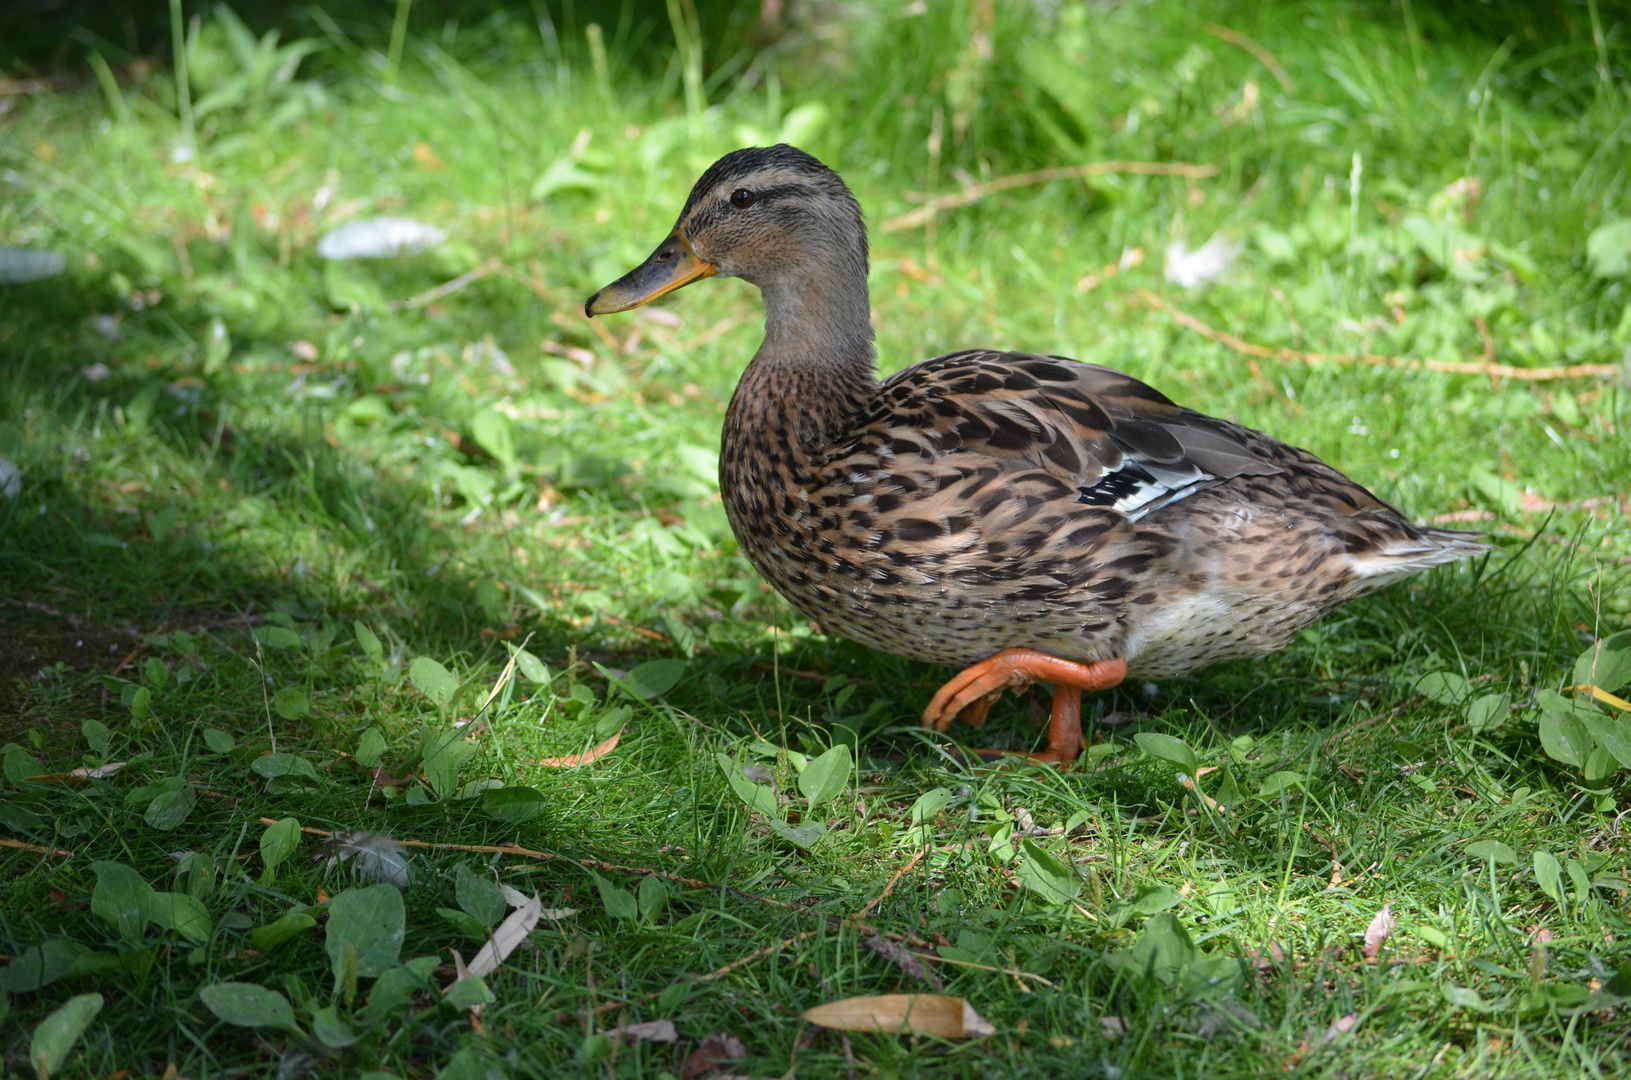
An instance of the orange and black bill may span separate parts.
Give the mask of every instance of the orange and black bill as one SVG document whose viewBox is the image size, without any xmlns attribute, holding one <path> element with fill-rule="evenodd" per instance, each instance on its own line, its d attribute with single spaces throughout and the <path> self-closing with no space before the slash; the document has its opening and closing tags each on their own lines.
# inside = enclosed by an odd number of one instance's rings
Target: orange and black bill
<svg viewBox="0 0 1631 1080">
<path fill-rule="evenodd" d="M 642 264 L 591 296 L 585 304 L 586 316 L 626 311 L 638 307 L 694 281 L 717 273 L 718 267 L 699 258 L 692 249 L 682 228 L 677 227 Z"/>
</svg>

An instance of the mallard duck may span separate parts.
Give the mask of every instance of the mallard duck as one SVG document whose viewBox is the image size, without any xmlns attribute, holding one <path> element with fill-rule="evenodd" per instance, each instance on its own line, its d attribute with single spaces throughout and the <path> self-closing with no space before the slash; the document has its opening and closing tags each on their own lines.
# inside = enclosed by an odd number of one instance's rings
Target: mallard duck
<svg viewBox="0 0 1631 1080">
<path fill-rule="evenodd" d="M 1315 456 L 1249 428 L 1183 408 L 1140 381 L 1108 368 L 1051 355 L 972 348 L 925 360 L 878 382 L 869 304 L 867 235 L 859 202 L 836 173 L 802 150 L 782 145 L 733 151 L 712 165 L 695 184 L 672 231 L 646 261 L 587 300 L 589 317 L 632 309 L 705 276 L 740 277 L 760 287 L 765 307 L 765 339 L 742 375 L 724 420 L 720 475 L 723 503 L 741 549 L 768 582 L 819 626 L 888 653 L 965 669 L 933 695 L 923 723 L 943 732 L 959 714 L 977 725 L 1002 691 L 1047 681 L 1055 687 L 1047 748 L 1036 759 L 1068 764 L 1081 751 L 1080 695 L 1131 679 L 1166 680 L 1218 662 L 1272 652 L 1334 608 L 1397 580 L 1487 550 L 1478 534 L 1421 527 Z"/>
</svg>

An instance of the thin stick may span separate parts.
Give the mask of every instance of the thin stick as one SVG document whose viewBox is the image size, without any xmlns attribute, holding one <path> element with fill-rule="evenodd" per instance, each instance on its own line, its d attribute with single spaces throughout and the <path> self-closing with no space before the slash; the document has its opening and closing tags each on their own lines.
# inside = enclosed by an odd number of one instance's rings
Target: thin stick
<svg viewBox="0 0 1631 1080">
<path fill-rule="evenodd" d="M 928 849 L 924 849 L 916 853 L 908 862 L 895 873 L 881 893 L 870 901 L 857 913 L 852 918 L 856 920 L 864 919 L 869 913 L 891 893 L 893 889 L 903 876 L 911 870 L 922 858 Z"/>
<path fill-rule="evenodd" d="M 1272 348 L 1248 342 L 1224 331 L 1218 330 L 1184 312 L 1146 288 L 1139 288 L 1136 293 L 1149 305 L 1167 313 L 1179 324 L 1238 353 L 1253 357 L 1313 365 L 1334 364 L 1353 364 L 1509 378 L 1534 382 L 1587 377 L 1613 377 L 1619 373 L 1618 365 L 1585 363 L 1562 367 L 1521 368 L 1498 363 L 1444 361 L 1362 353 L 1358 354 L 1305 352 L 1284 347 Z"/>
<path fill-rule="evenodd" d="M 733 972 L 780 951 L 789 946 L 801 942 L 822 932 L 821 928 L 806 931 L 761 948 L 713 972 L 697 977 L 694 981 L 699 983 L 715 981 Z"/>
<path fill-rule="evenodd" d="M 901 231 L 924 224 L 940 211 L 967 206 L 997 192 L 1062 179 L 1078 179 L 1117 173 L 1181 177 L 1188 179 L 1200 179 L 1218 175 L 1218 166 L 1170 162 L 1150 162 L 1113 160 L 1066 167 L 1056 167 L 1001 177 L 982 184 L 977 184 L 955 193 L 931 198 L 924 206 L 884 222 L 880 228 L 885 232 Z"/>
<path fill-rule="evenodd" d="M 43 855 L 52 855 L 60 857 L 71 857 L 73 853 L 67 850 L 57 849 L 27 843 L 8 837 L 0 837 L 0 847 L 16 849 Z"/>
<path fill-rule="evenodd" d="M 498 259 L 490 259 L 471 270 L 442 284 L 403 300 L 388 304 L 390 310 L 417 309 L 458 291 L 487 276 L 500 264 Z"/>
<path fill-rule="evenodd" d="M 1252 39 L 1229 28 L 1216 24 L 1206 24 L 1203 29 L 1208 33 L 1228 43 L 1245 50 L 1261 62 L 1286 91 L 1292 90 L 1292 83 L 1287 74 L 1270 51 Z"/>
</svg>

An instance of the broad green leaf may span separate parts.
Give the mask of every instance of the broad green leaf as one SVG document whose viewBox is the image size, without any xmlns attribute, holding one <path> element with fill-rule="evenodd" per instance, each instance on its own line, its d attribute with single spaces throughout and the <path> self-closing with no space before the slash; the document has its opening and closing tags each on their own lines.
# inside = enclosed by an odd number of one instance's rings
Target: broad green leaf
<svg viewBox="0 0 1631 1080">
<path fill-rule="evenodd" d="M 431 955 L 411 959 L 382 973 L 371 989 L 367 1006 L 362 1015 L 365 1023 L 376 1024 L 397 1009 L 408 1004 L 416 993 L 433 990 L 429 978 L 439 965 L 440 957 Z"/>
<path fill-rule="evenodd" d="M 1259 798 L 1277 798 L 1283 793 L 1295 788 L 1306 789 L 1306 777 L 1295 771 L 1281 770 L 1272 774 L 1261 783 L 1258 793 Z"/>
<path fill-rule="evenodd" d="M 477 745 L 466 738 L 460 729 L 453 729 L 445 732 L 428 733 L 423 740 L 421 768 L 430 787 L 438 800 L 452 797 L 458 789 L 457 777 L 459 768 L 478 750 Z"/>
<path fill-rule="evenodd" d="M 1594 276 L 1601 278 L 1622 278 L 1631 276 L 1631 218 L 1623 218 L 1598 226 L 1587 238 L 1586 251 L 1588 263 Z"/>
<path fill-rule="evenodd" d="M 492 927 L 505 913 L 507 906 L 497 885 L 489 875 L 472 868 L 467 861 L 461 861 L 455 869 L 455 895 L 459 907 L 481 923 L 484 929 Z"/>
<path fill-rule="evenodd" d="M 235 739 L 227 732 L 213 728 L 207 728 L 203 733 L 205 744 L 210 751 L 217 754 L 225 754 L 235 750 L 237 745 Z"/>
<path fill-rule="evenodd" d="M 1631 767 L 1631 714 L 1618 714 L 1610 715 L 1594 709 L 1582 716 L 1586 729 L 1597 743 L 1609 752 L 1622 767 Z"/>
<path fill-rule="evenodd" d="M 1522 516 L 1522 490 L 1519 485 L 1477 465 L 1468 467 L 1467 475 L 1474 488 L 1485 497 L 1486 501 L 1511 517 Z"/>
<path fill-rule="evenodd" d="M 536 818 L 545 808 L 545 797 L 534 788 L 523 786 L 508 786 L 482 792 L 478 805 L 484 813 L 506 824 L 517 824 Z"/>
<path fill-rule="evenodd" d="M 300 687 L 288 686 L 280 689 L 273 697 L 272 705 L 275 712 L 284 720 L 293 720 L 311 715 L 308 697 Z"/>
<path fill-rule="evenodd" d="M 1169 986 L 1175 985 L 1182 973 L 1201 956 L 1181 923 L 1171 912 L 1160 912 L 1146 919 L 1143 932 L 1127 952 L 1111 956 L 1118 962 L 1115 966 L 1130 970 L 1130 974 L 1142 977 L 1147 974 Z"/>
<path fill-rule="evenodd" d="M 536 684 L 549 685 L 551 681 L 551 675 L 546 665 L 537 657 L 527 650 L 511 646 L 516 663 L 517 668 L 524 677 Z"/>
<path fill-rule="evenodd" d="M 455 984 L 445 995 L 444 1002 L 454 1008 L 462 1011 L 474 1006 L 491 1004 L 497 1000 L 482 978 L 474 976 L 468 976 Z"/>
<path fill-rule="evenodd" d="M 286 627 L 271 625 L 254 628 L 253 633 L 254 638 L 267 648 L 282 650 L 301 647 L 300 635 L 295 631 Z"/>
<path fill-rule="evenodd" d="M 924 793 L 917 798 L 909 809 L 909 819 L 913 825 L 920 825 L 932 821 L 953 799 L 952 791 L 944 787 L 936 787 Z"/>
<path fill-rule="evenodd" d="M 313 765 L 306 758 L 287 753 L 279 752 L 254 758 L 250 764 L 252 771 L 268 779 L 283 777 L 307 779 L 321 783 L 322 778 Z"/>
<path fill-rule="evenodd" d="M 427 656 L 421 656 L 414 659 L 409 668 L 409 678 L 417 688 L 439 708 L 445 708 L 457 690 L 457 681 L 450 671 L 439 662 Z"/>
<path fill-rule="evenodd" d="M 1591 881 L 1585 869 L 1579 861 L 1571 859 L 1565 865 L 1565 870 L 1574 889 L 1574 898 L 1577 903 L 1584 904 L 1590 897 Z"/>
<path fill-rule="evenodd" d="M 271 923 L 254 929 L 250 935 L 255 948 L 263 953 L 271 951 L 280 945 L 317 925 L 316 919 L 312 915 L 301 912 L 292 912 Z"/>
<path fill-rule="evenodd" d="M 337 981 L 343 977 L 347 945 L 355 950 L 357 974 L 362 977 L 374 977 L 396 965 L 405 934 L 405 910 L 401 892 L 390 884 L 379 884 L 368 887 L 348 889 L 330 900 L 325 946 Z"/>
<path fill-rule="evenodd" d="M 379 639 L 370 628 L 359 621 L 353 623 L 354 637 L 358 645 L 369 659 L 376 661 L 382 660 L 383 655 L 383 646 Z"/>
<path fill-rule="evenodd" d="M 112 732 L 105 724 L 96 720 L 87 720 L 82 725 L 82 734 L 93 751 L 101 757 L 106 758 L 111 744 Z"/>
<path fill-rule="evenodd" d="M 778 817 L 768 818 L 768 823 L 775 834 L 785 840 L 804 850 L 810 849 L 826 832 L 825 825 L 819 821 L 793 826 Z"/>
<path fill-rule="evenodd" d="M 1620 769 L 1620 764 L 1608 750 L 1600 746 L 1593 749 L 1582 768 L 1582 777 L 1589 784 L 1596 784 Z"/>
<path fill-rule="evenodd" d="M 369 768 L 378 766 L 387 747 L 384 735 L 377 727 L 369 727 L 361 736 L 354 757 L 359 765 Z"/>
<path fill-rule="evenodd" d="M 1016 875 L 1021 884 L 1047 903 L 1054 905 L 1064 905 L 1075 899 L 1083 889 L 1083 881 L 1072 869 L 1027 837 L 1021 840 L 1021 853 Z"/>
<path fill-rule="evenodd" d="M 1506 844 L 1492 839 L 1483 839 L 1468 843 L 1464 849 L 1467 855 L 1479 859 L 1509 865 L 1514 864 L 1519 860 L 1515 850 Z"/>
<path fill-rule="evenodd" d="M 85 1029 L 103 1008 L 104 1000 L 100 993 L 90 993 L 73 997 L 46 1017 L 35 1029 L 30 1044 L 30 1059 L 40 1080 L 48 1080 L 62 1065 Z"/>
<path fill-rule="evenodd" d="M 93 890 L 90 905 L 91 913 L 112 924 L 119 938 L 126 942 L 138 942 L 144 929 L 153 916 L 155 901 L 154 890 L 133 868 L 120 863 L 105 861 L 96 861 L 90 865 L 98 881 Z"/>
<path fill-rule="evenodd" d="M 598 875 L 592 875 L 607 913 L 610 917 L 621 920 L 636 921 L 640 915 L 636 896 Z"/>
<path fill-rule="evenodd" d="M 1631 631 L 1622 631 L 1597 642 L 1580 656 L 1574 665 L 1574 685 L 1593 685 L 1611 693 L 1631 684 Z"/>
<path fill-rule="evenodd" d="M 170 831 L 185 821 L 196 805 L 198 797 L 196 791 L 190 785 L 183 783 L 178 789 L 159 794 L 152 800 L 144 814 L 144 821 L 151 827 L 160 831 Z"/>
<path fill-rule="evenodd" d="M 1533 872 L 1539 886 L 1545 895 L 1561 905 L 1564 901 L 1562 870 L 1557 858 L 1545 848 L 1537 848 L 1532 855 Z"/>
<path fill-rule="evenodd" d="M 336 1006 L 331 1004 L 317 1010 L 312 1015 L 311 1023 L 313 1036 L 324 1045 L 332 1049 L 343 1049 L 360 1041 L 363 1035 L 355 1032 L 349 1023 L 339 1017 Z"/>
<path fill-rule="evenodd" d="M 294 855 L 298 848 L 300 840 L 300 824 L 297 818 L 285 817 L 266 829 L 260 838 L 259 849 L 264 868 L 269 872 Z"/>
<path fill-rule="evenodd" d="M 1451 984 L 1447 984 L 1441 987 L 1442 998 L 1449 1004 L 1453 1006 L 1473 1009 L 1477 1011 L 1487 1011 L 1489 1007 L 1482 996 L 1475 989 L 1459 987 Z"/>
<path fill-rule="evenodd" d="M 155 690 L 163 690 L 169 682 L 169 672 L 162 660 L 157 657 L 150 656 L 145 662 L 143 668 L 143 673 L 146 680 Z"/>
<path fill-rule="evenodd" d="M 5 967 L 0 969 L 0 992 L 17 993 L 34 991 L 72 973 L 78 958 L 88 950 L 77 942 L 59 939 L 25 949 Z"/>
<path fill-rule="evenodd" d="M 640 922 L 649 924 L 666 906 L 668 899 L 668 891 L 664 880 L 655 874 L 648 874 L 641 882 L 637 894 Z"/>
<path fill-rule="evenodd" d="M 723 753 L 716 753 L 716 760 L 733 791 L 750 809 L 758 812 L 768 820 L 781 820 L 774 793 L 767 787 L 749 781 L 742 773 L 740 765 L 731 757 Z"/>
<path fill-rule="evenodd" d="M 477 412 L 472 421 L 472 434 L 475 442 L 498 462 L 506 472 L 514 471 L 518 464 L 512 423 L 508 417 L 489 407 Z"/>
<path fill-rule="evenodd" d="M 1582 714 L 1594 711 L 1588 704 L 1582 709 L 1576 709 L 1576 703 L 1551 690 L 1542 690 L 1536 694 L 1537 704 L 1541 705 L 1542 713 L 1538 720 L 1538 729 L 1543 748 L 1550 757 L 1578 768 L 1583 767 L 1593 748 L 1594 742 L 1587 730 Z"/>
<path fill-rule="evenodd" d="M 1445 671 L 1432 672 L 1422 676 L 1416 681 L 1415 690 L 1424 696 L 1440 704 L 1455 705 L 1466 699 L 1471 691 L 1471 686 L 1467 679 L 1458 673 Z"/>
<path fill-rule="evenodd" d="M 6 779 L 13 784 L 20 784 L 31 778 L 44 775 L 46 771 L 39 761 L 20 746 L 10 743 L 5 750 L 3 770 Z"/>
<path fill-rule="evenodd" d="M 242 982 L 223 982 L 204 987 L 199 992 L 200 1001 L 219 1019 L 227 1023 L 245 1027 L 274 1027 L 296 1032 L 300 1032 L 293 1009 L 287 999 L 280 993 L 257 984 Z"/>
<path fill-rule="evenodd" d="M 488 926 L 462 910 L 442 907 L 436 909 L 439 916 L 466 938 L 474 942 L 486 942 L 490 935 Z"/>
<path fill-rule="evenodd" d="M 204 905 L 197 899 L 185 893 L 169 892 L 155 892 L 151 921 L 160 928 L 173 931 L 190 941 L 200 943 L 208 941 L 214 926 Z"/>
<path fill-rule="evenodd" d="M 1139 888 L 1130 908 L 1135 914 L 1150 915 L 1173 908 L 1182 902 L 1182 894 L 1177 890 L 1165 884 L 1154 884 Z"/>
<path fill-rule="evenodd" d="M 144 686 L 137 688 L 131 699 L 130 706 L 132 717 L 138 723 L 146 721 L 150 712 L 151 700 L 151 694 L 150 689 Z"/>
<path fill-rule="evenodd" d="M 1502 725 L 1510 715 L 1510 700 L 1506 694 L 1493 694 L 1477 697 L 1466 706 L 1466 715 L 1469 727 L 1474 734 L 1478 734 L 1495 729 Z"/>
<path fill-rule="evenodd" d="M 1134 741 L 1145 753 L 1178 766 L 1188 777 L 1194 777 L 1198 767 L 1198 762 L 1194 751 L 1180 739 L 1160 733 L 1140 732 L 1134 736 Z"/>
<path fill-rule="evenodd" d="M 641 699 L 648 700 L 662 696 L 679 683 L 683 677 L 687 667 L 686 661 L 678 659 L 659 659 L 642 663 L 629 671 L 622 681 L 625 688 Z"/>
<path fill-rule="evenodd" d="M 853 759 L 848 745 L 841 743 L 832 747 L 809 762 L 798 778 L 799 789 L 812 809 L 831 800 L 844 791 L 848 783 L 853 767 Z"/>
</svg>

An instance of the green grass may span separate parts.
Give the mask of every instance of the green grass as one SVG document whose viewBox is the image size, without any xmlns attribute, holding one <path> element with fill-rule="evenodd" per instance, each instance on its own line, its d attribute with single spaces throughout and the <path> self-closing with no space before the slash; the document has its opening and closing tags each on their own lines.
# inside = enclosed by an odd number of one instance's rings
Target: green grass
<svg viewBox="0 0 1631 1080">
<path fill-rule="evenodd" d="M 6 1070 L 26 1074 L 36 1025 L 76 994 L 106 1000 L 57 1075 L 346 1075 L 677 1076 L 705 1036 L 740 1037 L 745 1076 L 1608 1076 L 1631 1067 L 1624 772 L 1609 751 L 1574 765 L 1543 748 L 1582 648 L 1631 625 L 1627 286 L 1586 245 L 1627 206 L 1624 12 L 1580 3 L 1550 22 L 1481 23 L 1483 6 L 1314 3 L 1119 6 L 945 5 L 839 15 L 813 4 L 771 48 L 709 5 L 690 73 L 661 6 L 607 10 L 604 78 L 576 16 L 410 20 L 395 86 L 386 87 L 391 17 L 291 19 L 281 40 L 319 43 L 291 81 L 257 77 L 214 15 L 193 54 L 189 137 L 170 68 L 105 50 L 109 82 L 82 65 L 52 91 L 0 99 L 0 244 L 63 252 L 65 274 L 0 288 L 0 454 L 22 468 L 20 492 L 0 502 L 0 695 L 7 835 L 70 855 L 1 849 L 0 953 L 69 940 L 96 955 L 45 988 L 10 993 L 1 1025 Z M 742 282 L 707 282 L 648 312 L 587 323 L 580 304 L 664 235 L 697 173 L 727 148 L 792 135 L 852 182 L 874 226 L 873 292 L 883 369 L 970 344 L 1058 352 L 1127 369 L 1181 401 L 1306 446 L 1416 516 L 1478 522 L 1497 550 L 1343 609 L 1276 656 L 1100 696 L 1091 759 L 1076 769 L 967 767 L 915 719 L 945 673 L 813 632 L 737 556 L 713 478 L 723 409 L 759 334 L 758 299 Z M 414 848 L 403 959 L 475 952 L 460 922 L 492 920 L 481 874 L 577 913 L 545 923 L 494 976 L 480 1022 L 422 992 L 342 1049 L 218 1021 L 199 993 L 217 982 L 257 983 L 294 1001 L 300 1026 L 366 1015 L 319 897 L 348 887 L 312 837 L 263 874 L 263 817 L 561 857 Z M 945 959 L 929 967 L 998 1030 L 972 1043 L 816 1032 L 798 1014 L 828 999 L 929 988 L 870 948 L 848 917 L 882 895 L 865 924 Z M 1503 364 L 1617 364 L 1619 375 L 1538 382 L 1382 367 L 1256 362 L 1192 333 L 1140 299 L 1139 288 L 1258 345 L 1468 361 L 1484 354 L 1483 323 Z M 876 231 L 920 193 L 1052 165 L 1116 158 L 1216 164 L 1209 181 L 1126 176 L 1021 188 L 939 216 L 934 233 Z M 434 222 L 452 238 L 433 252 L 370 263 L 323 263 L 315 242 L 341 222 L 378 213 Z M 355 758 L 377 731 L 394 770 L 470 718 L 502 682 L 463 761 L 430 757 L 437 790 L 388 800 Z M 97 860 L 201 900 L 205 930 L 110 920 Z M 716 755 L 759 764 L 826 833 L 806 851 L 775 834 L 724 776 Z M 1221 231 L 1248 244 L 1231 274 L 1199 293 L 1163 281 L 1162 251 Z M 844 743 L 857 753 L 843 793 L 811 810 L 793 762 Z M 1021 698 L 955 740 L 1022 750 L 1038 740 L 1035 706 Z M 541 792 L 540 815 L 507 824 L 479 788 L 488 779 Z M 1196 801 L 1154 734 L 1184 741 L 1225 813 Z M 599 1030 L 671 1018 L 680 1043 L 609 1046 Z M 1205 26 L 1226 25 L 1270 50 L 1290 85 Z M 294 911 L 320 921 L 272 948 L 251 933 Z M 27 779 L 109 760 L 125 768 L 76 787 Z M 621 730 L 616 750 L 581 768 L 540 767 Z M 1361 938 L 1385 903 L 1399 927 L 1367 964 Z M 500 676 L 522 642 L 549 679 Z M 1586 875 L 1542 888 L 1536 851 Z M 267 777 L 272 742 L 312 773 Z M 1583 714 L 1615 743 L 1607 705 Z"/>
</svg>

